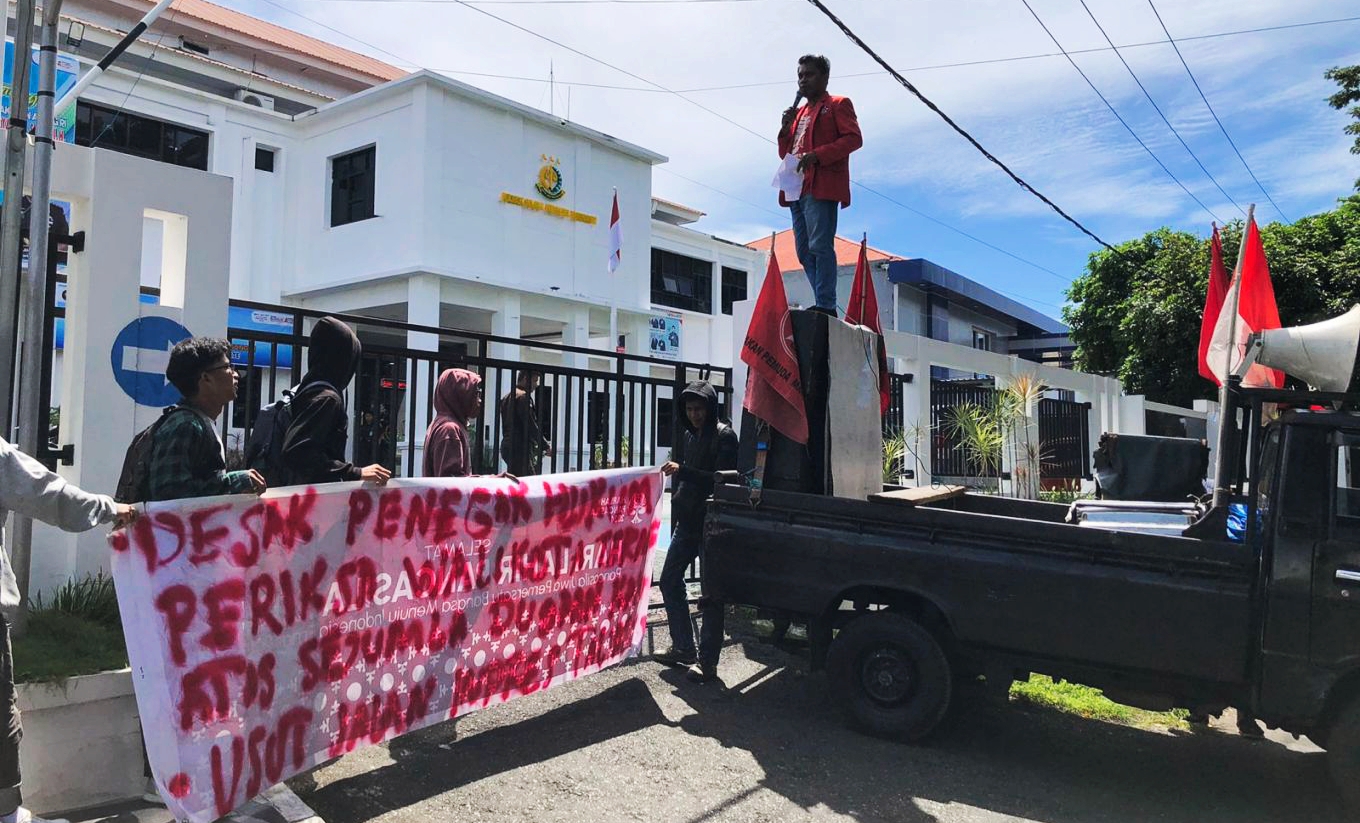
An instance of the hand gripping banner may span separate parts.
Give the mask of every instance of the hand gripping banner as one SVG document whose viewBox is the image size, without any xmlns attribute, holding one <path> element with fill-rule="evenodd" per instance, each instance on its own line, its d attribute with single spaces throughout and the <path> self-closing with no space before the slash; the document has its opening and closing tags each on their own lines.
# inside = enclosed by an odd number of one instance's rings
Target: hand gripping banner
<svg viewBox="0 0 1360 823">
<path fill-rule="evenodd" d="M 157 785 L 176 819 L 205 823 L 222 816 L 276 782 L 354 749 L 593 673 L 638 651 L 645 629 L 651 565 L 659 527 L 660 473 L 653 468 L 552 475 L 520 481 L 491 477 L 394 481 L 381 488 L 353 483 L 274 490 L 261 497 L 215 497 L 153 504 L 130 528 L 112 534 L 112 565 L 149 757 Z"/>
</svg>

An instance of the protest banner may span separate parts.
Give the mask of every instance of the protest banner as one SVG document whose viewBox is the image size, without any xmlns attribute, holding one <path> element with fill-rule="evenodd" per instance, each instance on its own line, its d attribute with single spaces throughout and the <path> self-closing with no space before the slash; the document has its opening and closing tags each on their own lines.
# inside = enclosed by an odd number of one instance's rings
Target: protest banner
<svg viewBox="0 0 1360 823">
<path fill-rule="evenodd" d="M 274 490 L 263 496 L 214 497 L 154 504 L 129 528 L 112 534 L 112 565 L 150 762 L 157 785 L 176 819 L 205 823 L 220 817 L 280 780 L 346 752 L 484 707 L 585 676 L 637 652 L 645 630 L 650 570 L 658 533 L 661 476 L 655 467 L 554 475 L 519 481 L 496 477 L 391 481 L 386 487 L 348 483 Z"/>
</svg>

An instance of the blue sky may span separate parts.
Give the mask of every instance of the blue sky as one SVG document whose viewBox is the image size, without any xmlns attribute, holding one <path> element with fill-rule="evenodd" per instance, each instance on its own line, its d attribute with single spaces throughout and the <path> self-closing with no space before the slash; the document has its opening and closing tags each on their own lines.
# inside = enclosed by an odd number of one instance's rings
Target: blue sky
<svg viewBox="0 0 1360 823">
<path fill-rule="evenodd" d="M 824 52 L 832 61 L 831 91 L 854 99 L 867 144 L 852 157 L 852 177 L 898 203 L 856 187 L 838 232 L 903 256 L 925 257 L 1057 317 L 1068 280 L 1080 273 L 1096 244 L 1020 189 L 879 68 L 806 0 L 719 0 L 715 2 L 495 0 L 462 4 L 448 0 L 218 0 L 232 7 L 407 68 L 428 68 L 526 104 L 570 115 L 570 119 L 669 156 L 654 176 L 654 193 L 708 213 L 696 227 L 742 243 L 788 225 L 769 184 L 777 158 L 768 139 L 792 96 L 797 55 Z M 844 22 L 1012 169 L 1107 241 L 1116 243 L 1166 225 L 1207 235 L 1211 220 L 1242 217 L 1165 125 L 1112 50 L 1073 55 L 1075 60 L 1161 162 L 1208 207 L 1197 205 L 1127 132 L 1061 55 L 938 68 L 934 66 L 1056 54 L 1058 48 L 1020 0 L 825 0 Z M 1153 0 L 1205 94 L 1258 179 L 1290 220 L 1331 208 L 1360 175 L 1360 156 L 1348 154 L 1347 118 L 1324 102 L 1336 87 L 1321 76 L 1330 66 L 1360 63 L 1360 20 L 1217 37 L 1207 35 L 1360 16 L 1360 0 Z M 1199 160 L 1241 209 L 1254 202 L 1261 223 L 1281 219 L 1231 149 L 1191 82 L 1146 0 L 1086 0 L 1090 16 L 1079 0 L 1028 0 L 1065 50 L 1109 49 L 1094 16 Z M 633 78 L 480 13 L 487 12 L 626 70 Z M 900 203 L 1029 262 L 1022 262 L 908 210 Z M 663 92 L 638 77 L 683 95 Z"/>
</svg>

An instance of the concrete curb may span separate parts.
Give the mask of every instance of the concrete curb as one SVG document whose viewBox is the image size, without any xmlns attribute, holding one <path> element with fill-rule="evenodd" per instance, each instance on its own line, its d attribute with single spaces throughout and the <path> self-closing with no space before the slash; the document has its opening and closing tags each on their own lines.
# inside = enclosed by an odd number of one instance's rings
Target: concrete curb
<svg viewBox="0 0 1360 823">
<path fill-rule="evenodd" d="M 285 784 L 281 783 L 269 788 L 231 813 L 220 819 L 219 823 L 326 823 Z M 173 819 L 166 808 L 137 799 L 63 814 L 72 823 L 172 823 Z"/>
</svg>

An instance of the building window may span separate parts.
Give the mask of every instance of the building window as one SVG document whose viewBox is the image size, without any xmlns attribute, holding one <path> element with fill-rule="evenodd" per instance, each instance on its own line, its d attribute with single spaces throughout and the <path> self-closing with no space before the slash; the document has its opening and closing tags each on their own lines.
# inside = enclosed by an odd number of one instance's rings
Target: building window
<svg viewBox="0 0 1360 823">
<path fill-rule="evenodd" d="M 255 168 L 260 171 L 272 173 L 275 169 L 275 156 L 276 152 L 272 149 L 261 147 L 257 147 L 255 153 Z"/>
<path fill-rule="evenodd" d="M 77 109 L 75 142 L 79 145 L 98 148 L 104 148 L 153 160 L 206 171 L 208 167 L 209 133 L 148 117 L 84 102 L 78 100 Z"/>
<path fill-rule="evenodd" d="M 726 315 L 732 315 L 734 302 L 745 300 L 747 296 L 747 271 L 723 266 L 721 274 L 722 278 L 721 287 L 722 313 Z"/>
<path fill-rule="evenodd" d="M 375 163 L 375 146 L 369 147 L 334 157 L 331 161 L 331 227 L 340 226 L 374 217 Z"/>
<path fill-rule="evenodd" d="M 651 296 L 652 303 L 707 314 L 712 314 L 712 283 L 713 263 L 654 248 L 652 252 Z"/>
<path fill-rule="evenodd" d="M 974 327 L 972 333 L 973 342 L 972 345 L 974 349 L 991 352 L 996 352 L 996 333 Z"/>
</svg>

